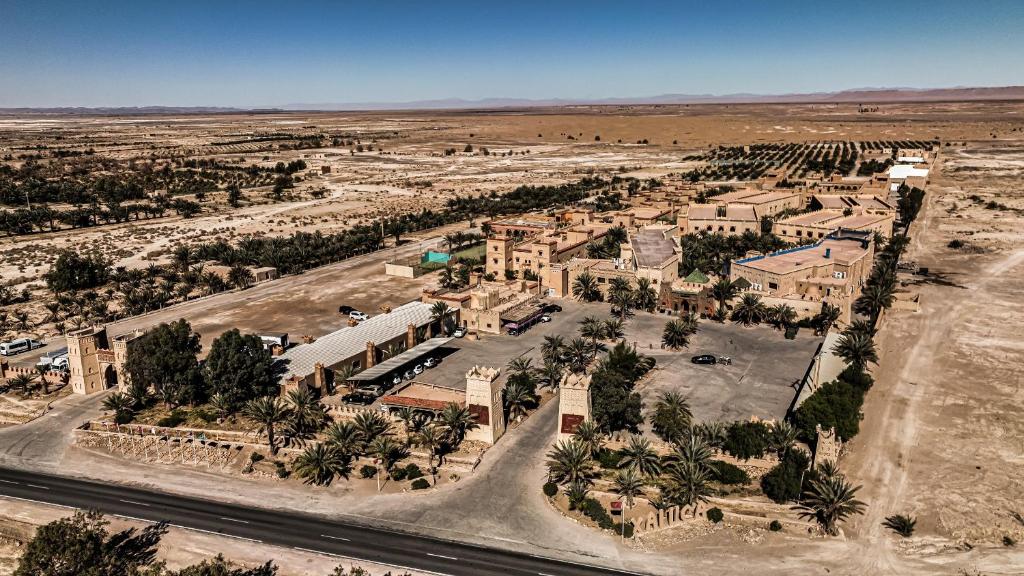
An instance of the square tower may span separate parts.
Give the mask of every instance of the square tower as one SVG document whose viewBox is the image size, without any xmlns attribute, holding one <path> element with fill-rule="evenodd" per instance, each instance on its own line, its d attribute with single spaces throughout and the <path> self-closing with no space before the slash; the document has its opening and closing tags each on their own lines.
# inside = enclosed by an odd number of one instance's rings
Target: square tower
<svg viewBox="0 0 1024 576">
<path fill-rule="evenodd" d="M 580 423 L 592 419 L 592 408 L 590 391 L 591 375 L 569 373 L 563 377 L 559 387 L 559 420 L 558 441 L 568 440 L 572 437 Z"/>
<path fill-rule="evenodd" d="M 67 333 L 69 380 L 73 392 L 77 394 L 92 394 L 106 389 L 106 380 L 100 360 L 100 352 L 108 347 L 106 331 L 101 327 L 90 327 Z"/>
<path fill-rule="evenodd" d="M 466 438 L 493 444 L 502 436 L 505 430 L 503 407 L 503 390 L 497 381 L 501 371 L 496 368 L 474 366 L 466 375 L 467 380 L 466 391 L 466 404 L 469 410 L 476 418 L 477 428 L 468 432 Z"/>
<path fill-rule="evenodd" d="M 505 271 L 512 269 L 512 255 L 515 242 L 513 238 L 504 236 L 498 236 L 486 239 L 485 264 L 485 272 L 493 275 L 499 279 L 504 278 Z"/>
</svg>

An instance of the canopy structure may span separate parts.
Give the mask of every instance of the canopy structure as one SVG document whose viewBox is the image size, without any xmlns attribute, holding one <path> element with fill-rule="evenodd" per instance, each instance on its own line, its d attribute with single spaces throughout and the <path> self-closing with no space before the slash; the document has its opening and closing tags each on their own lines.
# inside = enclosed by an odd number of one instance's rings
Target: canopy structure
<svg viewBox="0 0 1024 576">
<path fill-rule="evenodd" d="M 430 353 L 452 340 L 452 337 L 437 337 L 426 340 L 422 343 L 359 373 L 348 378 L 347 382 L 365 382 L 377 380 Z"/>
</svg>

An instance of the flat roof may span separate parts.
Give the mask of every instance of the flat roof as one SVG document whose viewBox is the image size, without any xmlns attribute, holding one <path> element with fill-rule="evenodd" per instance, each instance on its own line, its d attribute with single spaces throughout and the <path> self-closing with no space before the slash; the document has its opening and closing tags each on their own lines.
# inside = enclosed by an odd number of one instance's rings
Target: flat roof
<svg viewBox="0 0 1024 576">
<path fill-rule="evenodd" d="M 638 266 L 645 267 L 655 267 L 660 266 L 675 256 L 675 245 L 673 241 L 667 238 L 660 232 L 656 230 L 642 230 L 631 237 L 630 241 Z"/>
<path fill-rule="evenodd" d="M 417 301 L 413 301 L 395 308 L 389 313 L 383 313 L 372 317 L 354 326 L 348 326 L 319 338 L 312 343 L 299 345 L 288 350 L 276 360 L 285 363 L 287 369 L 281 379 L 286 380 L 294 376 L 302 378 L 312 374 L 315 366 L 318 362 L 330 366 L 361 353 L 365 353 L 367 342 L 383 343 L 405 333 L 409 324 L 420 327 L 432 322 L 432 305 Z"/>
<path fill-rule="evenodd" d="M 798 247 L 768 255 L 736 260 L 733 264 L 771 273 L 784 274 L 808 267 L 820 265 L 835 261 L 844 264 L 849 264 L 864 256 L 867 252 L 860 239 L 838 239 L 828 238 L 815 244 Z"/>
<path fill-rule="evenodd" d="M 420 344 L 352 376 L 346 380 L 351 382 L 360 381 L 372 381 L 382 377 L 410 362 L 422 357 L 451 341 L 452 337 L 435 337 L 427 340 Z"/>
<path fill-rule="evenodd" d="M 887 174 L 891 179 L 905 179 L 909 177 L 927 177 L 929 173 L 929 170 L 924 168 L 920 168 L 910 165 L 904 165 L 895 165 L 890 168 Z"/>
</svg>

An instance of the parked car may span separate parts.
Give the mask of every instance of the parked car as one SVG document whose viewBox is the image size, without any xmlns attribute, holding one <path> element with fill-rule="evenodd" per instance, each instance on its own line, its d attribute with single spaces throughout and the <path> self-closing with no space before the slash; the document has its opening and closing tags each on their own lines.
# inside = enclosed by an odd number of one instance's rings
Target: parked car
<svg viewBox="0 0 1024 576">
<path fill-rule="evenodd" d="M 347 315 L 351 313 L 352 312 L 356 311 L 356 309 L 350 306 L 344 305 L 340 306 L 339 305 L 338 311 L 340 314 Z"/>
<path fill-rule="evenodd" d="M 377 399 L 375 394 L 357 391 L 357 392 L 344 395 L 341 399 L 343 403 L 348 404 L 368 405 L 373 403 Z"/>
<path fill-rule="evenodd" d="M 413 368 L 413 372 L 415 375 L 419 375 L 423 373 L 424 372 L 424 368 L 423 366 L 418 364 Z"/>
<path fill-rule="evenodd" d="M 717 362 L 718 364 L 727 365 L 731 365 L 732 363 L 732 358 L 728 356 L 720 356 L 722 357 L 718 357 Z"/>
<path fill-rule="evenodd" d="M 356 310 L 352 310 L 354 311 L 349 312 L 349 317 L 357 321 L 364 321 L 368 319 L 369 315 L 363 312 Z"/>
<path fill-rule="evenodd" d="M 461 327 L 457 327 L 453 333 L 453 336 L 457 338 L 462 338 L 467 334 L 468 330 L 464 327 L 460 326 Z"/>
<path fill-rule="evenodd" d="M 404 377 L 405 380 L 412 380 L 414 379 L 416 375 L 412 370 L 409 370 L 405 372 Z"/>
<path fill-rule="evenodd" d="M 366 395 L 371 395 L 375 397 L 378 397 L 383 395 L 385 391 L 384 388 L 378 385 L 369 385 L 358 388 L 355 393 L 362 393 Z"/>
<path fill-rule="evenodd" d="M 401 384 L 402 380 L 402 376 L 400 374 L 396 373 L 397 374 L 394 374 L 391 381 L 392 385 L 398 386 L 397 385 Z"/>
<path fill-rule="evenodd" d="M 426 368 L 433 368 L 439 364 L 439 360 L 434 357 L 430 357 L 425 360 L 423 366 Z"/>
<path fill-rule="evenodd" d="M 558 312 L 562 312 L 562 308 L 560 305 L 554 304 L 550 304 L 546 306 L 545 307 L 545 312 L 550 313 Z"/>
<path fill-rule="evenodd" d="M 521 330 L 517 328 L 510 328 L 507 330 L 507 334 L 511 336 L 518 336 L 521 332 Z"/>
<path fill-rule="evenodd" d="M 9 356 L 17 354 L 39 348 L 45 344 L 42 342 L 27 338 L 18 339 L 8 342 L 0 343 L 0 355 Z"/>
<path fill-rule="evenodd" d="M 552 317 L 547 314 L 541 315 L 540 322 L 545 323 L 550 322 L 552 321 Z"/>
<path fill-rule="evenodd" d="M 717 360 L 715 356 L 706 354 L 701 355 L 696 355 L 691 358 L 691 362 L 695 364 L 704 364 L 709 365 L 716 364 Z"/>
</svg>

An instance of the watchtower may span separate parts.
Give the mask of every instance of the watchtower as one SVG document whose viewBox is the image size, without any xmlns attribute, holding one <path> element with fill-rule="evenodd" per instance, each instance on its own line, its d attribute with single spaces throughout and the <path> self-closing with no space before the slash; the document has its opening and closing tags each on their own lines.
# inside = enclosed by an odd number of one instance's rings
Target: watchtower
<svg viewBox="0 0 1024 576">
<path fill-rule="evenodd" d="M 571 438 L 579 424 L 592 418 L 592 408 L 590 391 L 591 375 L 569 373 L 563 377 L 559 387 L 559 425 L 558 440 L 562 441 Z"/>
<path fill-rule="evenodd" d="M 475 416 L 478 427 L 468 432 L 466 438 L 470 440 L 476 440 L 492 444 L 503 435 L 505 428 L 503 409 L 503 395 L 502 388 L 497 381 L 501 371 L 496 368 L 475 366 L 465 374 L 467 379 L 466 390 L 466 404 L 470 412 Z"/>
</svg>

